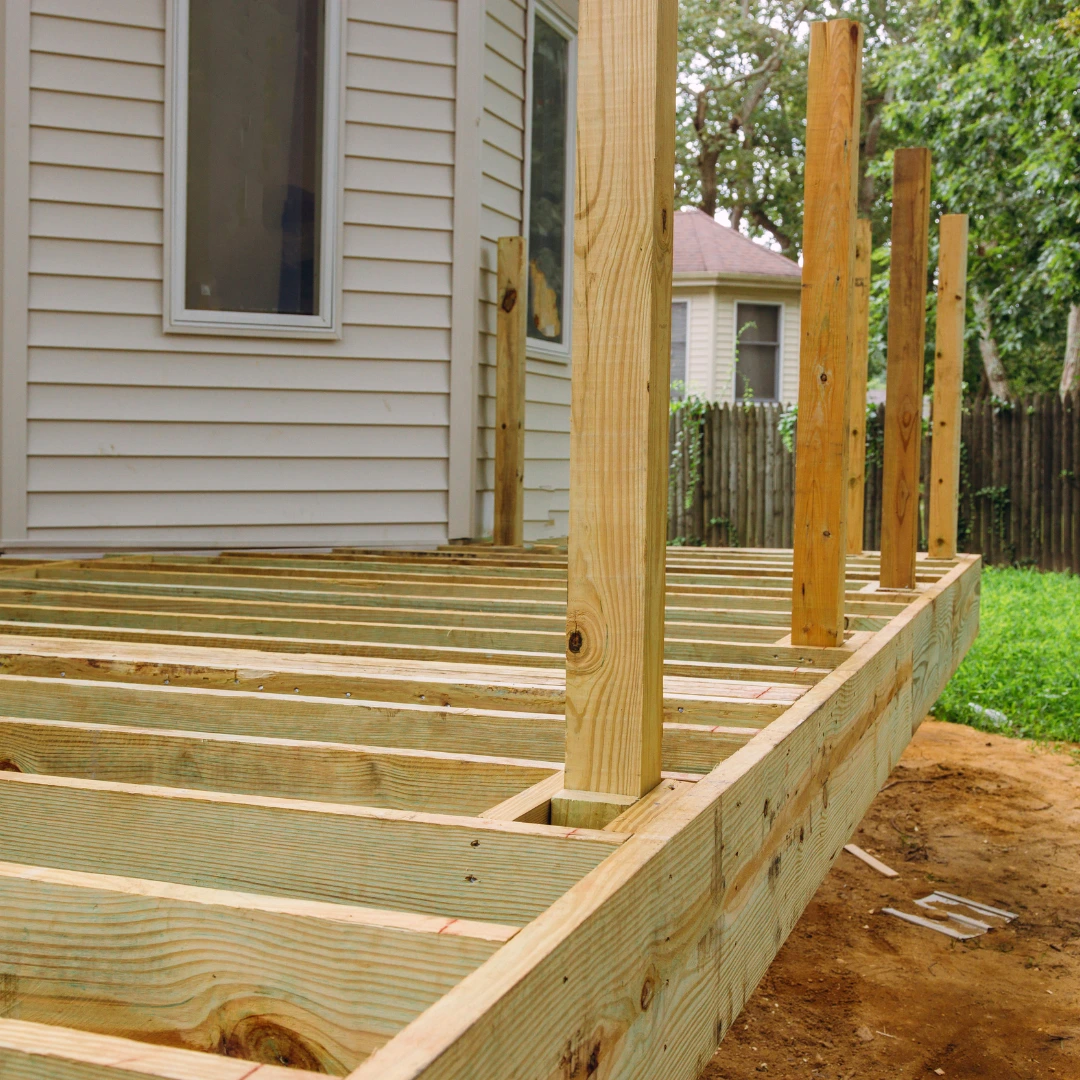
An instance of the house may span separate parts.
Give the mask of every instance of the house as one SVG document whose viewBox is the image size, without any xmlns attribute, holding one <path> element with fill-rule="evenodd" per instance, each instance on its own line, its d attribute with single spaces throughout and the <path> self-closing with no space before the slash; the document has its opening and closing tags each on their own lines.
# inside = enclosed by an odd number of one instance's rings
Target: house
<svg viewBox="0 0 1080 1080">
<path fill-rule="evenodd" d="M 675 216 L 672 324 L 672 378 L 674 395 L 693 394 L 721 403 L 750 397 L 758 401 L 798 401 L 801 271 L 797 263 L 752 241 L 697 209 L 688 209 Z"/>
<path fill-rule="evenodd" d="M 521 234 L 530 238 L 526 537 L 566 535 L 568 510 L 570 271 L 573 184 L 576 0 L 27 0 L 6 4 L 0 30 L 3 62 L 0 245 L 2 356 L 0 387 L 0 544 L 5 550 L 435 544 L 491 529 L 496 238 Z"/>
</svg>

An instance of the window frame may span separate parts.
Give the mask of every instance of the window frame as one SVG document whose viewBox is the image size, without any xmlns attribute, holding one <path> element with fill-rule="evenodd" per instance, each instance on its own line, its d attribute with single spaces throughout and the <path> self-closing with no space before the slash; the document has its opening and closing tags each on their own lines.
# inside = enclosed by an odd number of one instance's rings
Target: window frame
<svg viewBox="0 0 1080 1080">
<path fill-rule="evenodd" d="M 672 397 L 670 401 L 685 401 L 690 394 L 689 385 L 689 355 L 690 333 L 690 317 L 691 301 L 689 297 L 672 297 L 671 304 L 673 308 L 677 303 L 684 306 L 686 315 L 685 328 L 685 335 L 683 343 L 684 354 L 683 359 L 684 370 L 683 387 L 683 393 L 681 398 Z M 670 345 L 669 348 L 669 391 L 673 381 L 670 377 Z"/>
<path fill-rule="evenodd" d="M 529 0 L 527 29 L 523 181 L 522 230 L 527 243 L 531 229 L 531 185 L 535 22 L 539 17 L 569 43 L 568 63 L 566 192 L 564 253 L 565 267 L 562 303 L 564 341 L 560 344 L 543 341 L 526 334 L 526 356 L 569 364 L 572 352 L 574 245 L 574 211 L 575 207 L 578 28 L 556 7 L 544 0 Z"/>
<path fill-rule="evenodd" d="M 341 338 L 341 278 L 344 122 L 344 8 L 342 0 L 325 0 L 324 45 L 322 200 L 319 276 L 319 313 L 312 315 L 254 312 L 205 311 L 189 309 L 186 304 L 187 201 L 189 50 L 189 0 L 169 0 L 166 58 L 166 95 L 163 319 L 165 333 L 200 334 L 248 337 L 308 338 Z"/>
<path fill-rule="evenodd" d="M 739 328 L 740 322 L 739 309 L 740 305 L 769 306 L 778 308 L 777 323 L 777 340 L 774 344 L 776 351 L 774 372 L 775 388 L 775 397 L 767 398 L 754 397 L 751 401 L 766 404 L 782 403 L 783 399 L 783 355 L 785 303 L 777 300 L 735 299 L 734 304 L 732 372 L 732 390 L 733 400 L 737 402 L 741 400 L 738 391 L 738 370 Z"/>
</svg>

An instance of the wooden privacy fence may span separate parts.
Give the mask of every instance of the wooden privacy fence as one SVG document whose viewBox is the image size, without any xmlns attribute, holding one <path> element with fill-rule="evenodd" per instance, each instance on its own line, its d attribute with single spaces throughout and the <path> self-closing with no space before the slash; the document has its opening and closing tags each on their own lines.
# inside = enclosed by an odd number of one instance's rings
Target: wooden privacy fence
<svg viewBox="0 0 1080 1080">
<path fill-rule="evenodd" d="M 960 550 L 982 553 L 987 563 L 1033 565 L 1043 570 L 1080 570 L 1080 391 L 1063 400 L 1055 394 L 1035 394 L 1007 403 L 983 398 L 966 404 L 962 420 L 959 534 Z M 780 405 L 734 404 L 683 407 L 672 415 L 670 437 L 672 451 L 668 540 L 681 543 L 750 547 L 792 547 L 793 536 L 794 446 L 793 418 Z M 879 550 L 881 534 L 883 405 L 868 413 L 864 533 L 866 550 Z M 921 454 L 919 545 L 927 550 L 927 479 L 929 475 L 931 436 L 926 429 Z"/>
</svg>

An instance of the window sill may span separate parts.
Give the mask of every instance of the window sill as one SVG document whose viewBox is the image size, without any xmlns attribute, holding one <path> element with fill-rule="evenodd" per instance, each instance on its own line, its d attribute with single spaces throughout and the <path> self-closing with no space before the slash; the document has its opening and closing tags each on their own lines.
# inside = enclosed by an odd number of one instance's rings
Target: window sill
<svg viewBox="0 0 1080 1080">
<path fill-rule="evenodd" d="M 339 327 L 314 322 L 310 324 L 284 324 L 269 322 L 258 322 L 246 323 L 241 321 L 221 322 L 190 320 L 176 320 L 165 318 L 163 326 L 164 334 L 249 338 L 303 339 L 312 340 L 340 340 L 342 333 Z"/>
</svg>

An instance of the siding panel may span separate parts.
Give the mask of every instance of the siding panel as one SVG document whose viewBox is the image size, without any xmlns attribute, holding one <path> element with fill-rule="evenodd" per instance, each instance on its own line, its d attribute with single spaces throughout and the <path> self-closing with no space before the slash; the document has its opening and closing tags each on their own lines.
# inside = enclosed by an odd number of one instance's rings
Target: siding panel
<svg viewBox="0 0 1080 1080">
<path fill-rule="evenodd" d="M 347 0 L 343 331 L 339 341 L 164 335 L 161 323 L 165 12 L 164 0 L 33 0 L 31 78 L 31 310 L 29 320 L 29 536 L 45 541 L 241 543 L 435 543 L 446 539 L 450 281 L 452 229 L 456 4 L 449 0 Z M 490 172 L 503 186 L 515 174 L 513 165 L 493 156 Z M 520 161 L 520 138 L 509 154 Z"/>
</svg>

